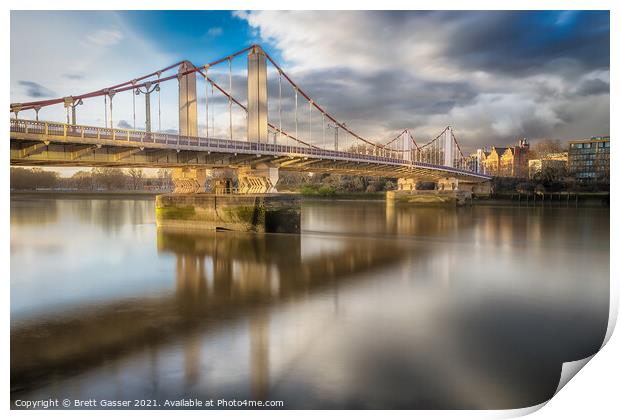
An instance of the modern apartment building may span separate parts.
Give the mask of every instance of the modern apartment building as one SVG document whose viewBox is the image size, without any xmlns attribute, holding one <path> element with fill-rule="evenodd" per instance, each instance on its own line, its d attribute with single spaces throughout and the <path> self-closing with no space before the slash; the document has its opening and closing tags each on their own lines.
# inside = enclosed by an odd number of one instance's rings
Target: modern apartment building
<svg viewBox="0 0 620 420">
<path fill-rule="evenodd" d="M 610 136 L 601 136 L 588 139 L 569 141 L 568 164 L 568 171 L 578 182 L 609 182 L 610 160 Z"/>
</svg>

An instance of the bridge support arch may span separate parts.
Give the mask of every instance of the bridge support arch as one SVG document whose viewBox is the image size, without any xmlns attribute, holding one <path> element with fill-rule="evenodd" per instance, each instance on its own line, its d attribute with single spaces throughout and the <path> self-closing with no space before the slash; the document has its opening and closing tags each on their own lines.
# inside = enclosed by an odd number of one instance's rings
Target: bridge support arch
<svg viewBox="0 0 620 420">
<path fill-rule="evenodd" d="M 454 177 L 448 177 L 444 178 L 441 178 L 437 180 L 436 185 L 436 189 L 440 191 L 455 191 L 459 190 L 459 179 Z"/>
<path fill-rule="evenodd" d="M 279 169 L 275 167 L 270 167 L 266 165 L 259 165 L 259 167 L 255 168 L 246 167 L 238 169 L 237 173 L 238 185 L 238 192 L 241 194 L 256 194 L 275 193 L 277 192 L 276 187 L 279 177 Z"/>
<path fill-rule="evenodd" d="M 206 191 L 207 172 L 205 168 L 173 168 L 172 173 L 172 180 L 174 188 L 174 193 L 200 193 Z"/>
</svg>

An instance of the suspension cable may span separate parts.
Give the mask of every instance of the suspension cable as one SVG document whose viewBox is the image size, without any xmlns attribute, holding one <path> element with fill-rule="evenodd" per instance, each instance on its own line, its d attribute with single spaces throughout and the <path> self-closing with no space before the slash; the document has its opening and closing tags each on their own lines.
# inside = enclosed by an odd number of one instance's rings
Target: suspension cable
<svg viewBox="0 0 620 420">
<path fill-rule="evenodd" d="M 326 114 L 322 113 L 322 145 L 325 145 L 325 134 L 326 136 L 325 129 L 325 115 Z"/>
<path fill-rule="evenodd" d="M 132 89 L 131 82 L 131 80 L 119 84 L 80 95 L 71 95 L 75 99 L 86 99 L 104 95 L 110 90 L 120 92 Z M 161 82 L 171 80 L 178 77 L 176 74 L 162 79 L 160 77 L 162 73 L 177 67 L 187 60 L 183 60 L 159 70 L 137 78 L 132 80 L 139 82 L 157 75 L 158 79 L 157 82 Z M 20 104 L 21 110 L 32 109 L 36 106 L 41 106 L 43 107 L 63 103 L 64 97 L 59 98 L 25 103 Z M 209 66 L 213 66 L 240 55 L 254 48 L 257 45 L 251 45 L 228 56 L 209 63 Z M 182 76 L 198 71 L 198 68 L 194 68 L 179 74 Z M 144 87 L 145 83 L 141 83 L 133 87 Z"/>
<path fill-rule="evenodd" d="M 280 138 L 279 138 L 282 131 L 282 100 L 282 76 L 281 72 L 278 72 L 279 97 L 278 106 L 279 129 L 277 132 L 277 138 L 278 142 L 280 142 Z"/>
<path fill-rule="evenodd" d="M 205 123 L 207 134 L 207 139 L 209 136 L 209 84 L 207 76 L 209 73 L 209 67 L 205 66 L 205 76 L 204 74 L 205 82 Z"/>
<path fill-rule="evenodd" d="M 214 87 L 238 106 L 246 112 L 247 112 L 247 107 L 240 102 L 229 94 L 229 93 L 213 80 L 209 78 L 208 80 L 212 85 Z M 303 141 L 287 132 L 285 130 L 281 130 L 281 134 L 290 139 L 311 148 L 320 149 L 319 147 L 313 145 Z M 275 130 L 279 130 L 274 124 L 267 122 L 267 126 Z M 199 68 L 195 70 L 202 74 Z"/>
<path fill-rule="evenodd" d="M 135 99 L 137 92 L 138 91 L 134 90 L 132 92 L 132 99 L 133 117 L 133 129 L 135 132 L 136 128 L 136 106 Z"/>
<path fill-rule="evenodd" d="M 309 141 L 311 144 L 312 140 L 312 101 L 309 101 Z"/>
<path fill-rule="evenodd" d="M 228 99 L 229 99 L 229 116 L 230 136 L 230 140 L 233 140 L 233 133 L 232 112 L 232 59 L 230 56 L 228 60 L 229 64 L 229 89 L 230 95 Z"/>
<path fill-rule="evenodd" d="M 298 137 L 298 92 L 296 88 L 295 90 L 295 137 L 299 138 Z"/>
<path fill-rule="evenodd" d="M 345 130 L 345 144 L 348 144 L 348 135 L 373 147 L 378 152 L 395 152 L 402 153 L 406 152 L 403 137 L 399 138 L 403 145 L 400 150 L 391 148 L 386 145 L 371 141 L 360 136 L 338 121 L 315 102 L 304 91 L 300 89 L 269 55 L 265 52 L 266 57 L 278 71 L 279 85 L 279 128 L 268 123 L 276 132 L 278 136 L 283 135 L 302 144 L 308 144 L 298 139 L 298 95 L 300 94 L 309 102 L 311 107 L 316 107 L 322 115 L 322 121 L 326 118 L 338 128 Z M 162 78 L 161 73 L 181 65 L 182 61 L 153 73 L 133 79 L 134 83 L 130 81 L 118 84 L 111 87 L 91 92 L 82 95 L 72 96 L 76 99 L 84 99 L 99 96 L 104 96 L 105 125 L 108 129 L 107 106 L 107 97 L 110 89 L 117 93 L 127 90 L 133 91 L 146 83 L 136 83 L 157 75 L 157 80 L 148 82 L 161 83 L 178 77 L 196 72 L 200 72 L 200 68 L 194 67 L 180 73 Z M 296 103 L 295 116 L 296 124 L 294 137 L 284 131 L 282 125 L 282 105 L 281 90 L 282 76 L 295 88 Z M 232 59 L 256 47 L 252 45 L 233 54 L 208 64 L 210 66 L 229 61 L 229 90 L 232 94 Z M 232 103 L 242 107 L 247 114 L 247 109 L 240 103 L 218 86 L 214 85 L 212 81 L 207 78 L 211 84 L 212 95 L 215 87 L 227 96 L 229 101 L 229 120 L 231 140 L 234 136 L 232 124 Z M 43 107 L 63 102 L 63 98 L 54 99 L 20 104 L 19 109 L 33 109 L 37 106 Z M 420 148 L 413 137 L 409 135 L 409 140 L 415 144 L 417 156 L 421 155 L 421 149 L 428 146 L 430 142 Z M 456 137 L 452 134 L 454 141 L 453 147 L 457 149 L 462 159 L 465 159 Z M 158 115 L 160 132 L 161 130 L 161 114 L 160 95 L 158 90 L 158 102 L 159 110 Z M 213 110 L 211 129 L 214 133 L 215 127 Z M 439 151 L 436 144 L 431 146 L 437 154 Z M 110 114 L 113 111 L 112 96 L 110 96 L 111 105 Z M 110 115 L 110 125 L 113 126 L 113 119 Z M 410 152 L 413 148 L 410 144 L 408 148 Z M 12 104 L 12 110 L 18 104 Z M 206 110 L 207 120 L 209 111 Z"/>
</svg>

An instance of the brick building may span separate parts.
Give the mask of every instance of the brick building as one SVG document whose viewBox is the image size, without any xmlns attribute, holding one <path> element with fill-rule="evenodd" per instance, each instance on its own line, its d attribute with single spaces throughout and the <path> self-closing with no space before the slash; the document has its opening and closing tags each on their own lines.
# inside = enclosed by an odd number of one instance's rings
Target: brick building
<svg viewBox="0 0 620 420">
<path fill-rule="evenodd" d="M 499 147 L 493 146 L 489 152 L 483 152 L 480 156 L 481 160 L 480 165 L 482 172 L 489 175 L 505 177 L 513 177 L 524 178 L 528 177 L 528 162 L 529 144 L 527 139 L 522 139 L 517 146 Z"/>
</svg>

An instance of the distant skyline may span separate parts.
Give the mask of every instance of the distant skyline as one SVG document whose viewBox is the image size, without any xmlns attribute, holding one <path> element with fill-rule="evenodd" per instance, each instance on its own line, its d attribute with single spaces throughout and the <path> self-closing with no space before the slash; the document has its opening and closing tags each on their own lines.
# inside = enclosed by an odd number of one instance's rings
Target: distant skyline
<svg viewBox="0 0 620 420">
<path fill-rule="evenodd" d="M 333 11 L 309 12 L 261 11 L 253 12 L 199 11 L 47 12 L 12 11 L 11 16 L 11 102 L 23 102 L 82 93 L 121 82 L 184 59 L 200 65 L 255 43 L 261 44 L 308 93 L 353 130 L 375 140 L 386 140 L 408 126 L 422 142 L 436 134 L 450 124 L 467 152 L 484 145 L 505 146 L 524 136 L 532 140 L 547 138 L 564 140 L 609 134 L 609 13 L 605 11 L 461 12 L 421 12 L 411 11 L 381 12 Z M 82 118 L 91 123 L 98 123 L 96 113 L 85 106 Z M 175 128 L 174 113 L 161 123 L 167 128 Z"/>
</svg>

